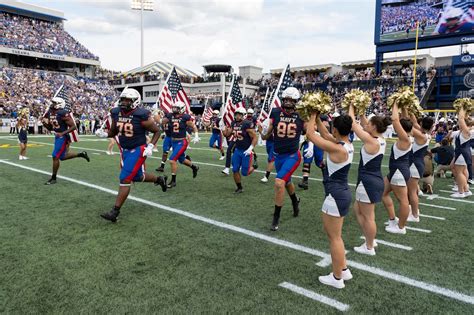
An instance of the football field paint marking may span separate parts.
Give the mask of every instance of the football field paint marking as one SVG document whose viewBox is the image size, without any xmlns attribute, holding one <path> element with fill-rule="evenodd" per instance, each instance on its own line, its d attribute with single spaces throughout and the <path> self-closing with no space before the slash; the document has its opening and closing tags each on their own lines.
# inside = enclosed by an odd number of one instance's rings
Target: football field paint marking
<svg viewBox="0 0 474 315">
<path fill-rule="evenodd" d="M 433 219 L 445 221 L 446 219 L 447 218 L 435 216 L 422 214 L 420 213 L 419 215 L 420 217 L 424 217 Z"/>
<path fill-rule="evenodd" d="M 337 309 L 338 310 L 343 312 L 349 310 L 349 305 L 340 302 L 336 300 L 309 290 L 303 288 L 287 282 L 279 283 L 279 286 L 287 289 L 293 292 L 304 296 L 313 300 L 327 305 Z"/>
<path fill-rule="evenodd" d="M 445 200 L 461 202 L 463 203 L 474 204 L 474 201 L 464 199 L 450 198 L 438 196 L 437 199 L 441 199 Z M 443 190 L 439 190 L 440 192 L 444 192 L 452 194 L 454 193 L 453 191 Z"/>
<path fill-rule="evenodd" d="M 71 144 L 71 148 L 99 152 L 105 153 L 108 151 L 98 149 L 83 147 L 72 145 Z M 224 166 L 222 165 L 196 161 L 192 161 L 199 165 L 205 165 L 215 167 L 223 168 Z M 423 205 L 438 208 L 450 210 L 456 210 L 455 208 L 440 206 L 420 203 L 420 205 Z M 460 200 L 449 198 L 440 197 L 436 195 L 428 195 L 428 199 L 432 198 L 436 196 L 436 199 L 444 199 L 454 201 L 460 201 Z M 51 143 L 49 143 L 34 141 L 36 143 L 51 146 L 55 146 Z M 309 180 L 322 182 L 322 179 L 309 177 Z M 267 172 L 259 170 L 256 170 L 253 172 L 258 173 L 264 174 Z M 162 159 L 159 157 L 152 156 L 147 158 L 155 159 L 160 160 Z M 291 177 L 302 179 L 302 176 L 294 175 Z M 353 183 L 349 183 L 349 186 L 355 187 L 357 185 Z M 276 175 L 276 173 L 272 172 L 271 175 Z M 9 139 L 15 141 L 16 137 L 15 139 Z M 7 136 L 3 138 L 8 138 Z M 118 154 L 117 152 L 113 154 Z"/>
<path fill-rule="evenodd" d="M 411 227 L 409 226 L 405 226 L 406 229 L 409 230 L 425 233 L 431 233 L 432 231 L 430 230 L 418 228 Z"/>
<path fill-rule="evenodd" d="M 431 204 L 423 203 L 419 203 L 419 205 L 430 207 L 442 209 L 454 211 L 456 211 L 456 208 L 444 206 L 435 205 Z"/>
<path fill-rule="evenodd" d="M 252 231 L 244 228 L 225 223 L 178 209 L 156 203 L 139 197 L 129 196 L 128 199 L 186 217 L 231 231 L 284 247 L 322 258 L 331 259 L 329 254 L 324 252 L 288 241 Z M 414 279 L 378 268 L 370 266 L 351 260 L 347 260 L 347 265 L 355 269 L 358 269 L 388 279 L 430 292 L 463 302 L 474 305 L 474 297 L 463 293 Z M 58 178 L 113 195 L 117 195 L 116 191 L 100 186 L 64 176 L 58 175 Z M 1 164 L 9 165 L 49 176 L 50 172 L 45 171 L 38 169 L 3 160 L 0 160 Z"/>
<path fill-rule="evenodd" d="M 376 239 L 377 244 L 380 244 L 395 248 L 409 251 L 413 250 L 413 248 L 408 246 L 402 245 L 395 243 L 390 242 L 378 239 Z M 365 240 L 365 238 L 366 237 L 362 236 L 360 238 Z"/>
<path fill-rule="evenodd" d="M 320 267 L 324 267 L 323 268 L 330 266 L 332 263 L 332 261 L 330 257 L 328 258 L 324 258 L 319 262 L 314 265 L 316 265 Z"/>
</svg>

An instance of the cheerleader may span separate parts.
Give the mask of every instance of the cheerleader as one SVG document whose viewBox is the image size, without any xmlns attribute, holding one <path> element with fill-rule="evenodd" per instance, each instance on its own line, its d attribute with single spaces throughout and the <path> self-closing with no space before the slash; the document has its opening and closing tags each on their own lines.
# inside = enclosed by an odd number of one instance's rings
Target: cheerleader
<svg viewBox="0 0 474 315">
<path fill-rule="evenodd" d="M 412 146 L 410 135 L 413 126 L 411 121 L 407 118 L 400 119 L 398 110 L 398 106 L 395 102 L 392 109 L 392 121 L 394 129 L 398 136 L 398 139 L 392 147 L 389 163 L 389 174 L 384 180 L 384 191 L 382 199 L 384 205 L 388 212 L 390 220 L 388 225 L 385 229 L 387 232 L 397 234 L 406 234 L 405 226 L 409 213 L 409 205 L 407 185 L 410 177 L 410 157 Z M 390 196 L 392 190 L 399 203 L 399 221 L 395 215 L 394 205 Z M 406 110 L 404 110 L 405 116 L 408 117 Z"/>
<path fill-rule="evenodd" d="M 360 116 L 360 126 L 355 120 L 355 112 L 352 104 L 349 108 L 349 114 L 353 120 L 352 129 L 358 137 L 363 143 L 361 150 L 361 158 L 359 164 L 358 177 L 356 189 L 356 199 L 353 207 L 356 215 L 357 220 L 364 234 L 366 240 L 365 243 L 358 247 L 354 247 L 354 251 L 363 254 L 374 256 L 375 252 L 374 246 L 376 233 L 375 212 L 375 204 L 381 202 L 384 189 L 384 181 L 381 170 L 381 166 L 386 147 L 386 143 L 383 135 L 391 123 L 390 117 L 372 116 L 368 121 L 364 114 Z"/>
<path fill-rule="evenodd" d="M 410 157 L 410 178 L 408 182 L 408 197 L 411 210 L 407 219 L 408 222 L 419 222 L 419 199 L 418 195 L 419 185 L 419 179 L 423 176 L 425 165 L 424 158 L 428 149 L 429 144 L 431 140 L 431 132 L 434 122 L 434 120 L 430 117 L 424 117 L 421 121 L 421 127 L 414 115 L 410 115 L 410 119 L 413 125 L 412 132 L 413 138 L 412 149 L 412 153 Z"/>
<path fill-rule="evenodd" d="M 344 281 L 352 279 L 352 275 L 350 271 L 347 267 L 344 244 L 342 237 L 342 229 L 344 217 L 347 215 L 351 204 L 352 195 L 348 183 L 348 174 L 353 158 L 353 147 L 349 140 L 349 133 L 351 132 L 352 120 L 351 116 L 343 115 L 334 118 L 332 134 L 330 134 L 319 118 L 319 115 L 313 114 L 307 125 L 307 130 L 314 131 L 307 133 L 307 139 L 323 150 L 327 152 L 327 158 L 326 167 L 324 170 L 324 185 L 326 198 L 322 206 L 323 225 L 329 239 L 332 262 L 332 268 L 333 272 L 326 276 L 320 276 L 319 281 L 324 284 L 340 289 L 345 287 Z M 316 119 L 320 136 L 314 132 Z"/>
<path fill-rule="evenodd" d="M 468 167 L 472 167 L 471 160 L 470 140 L 471 136 L 470 131 L 470 127 L 471 123 L 469 117 L 466 118 L 466 112 L 462 107 L 458 114 L 459 131 L 452 132 L 451 136 L 455 142 L 455 156 L 453 162 L 453 169 L 458 191 L 450 196 L 454 198 L 464 198 L 472 195 L 472 193 L 469 189 L 468 180 Z"/>
<path fill-rule="evenodd" d="M 19 119 L 18 124 L 18 129 L 19 131 L 18 136 L 20 149 L 19 160 L 27 160 L 30 158 L 26 157 L 27 142 L 28 126 L 28 121 L 26 117 L 21 116 Z"/>
</svg>

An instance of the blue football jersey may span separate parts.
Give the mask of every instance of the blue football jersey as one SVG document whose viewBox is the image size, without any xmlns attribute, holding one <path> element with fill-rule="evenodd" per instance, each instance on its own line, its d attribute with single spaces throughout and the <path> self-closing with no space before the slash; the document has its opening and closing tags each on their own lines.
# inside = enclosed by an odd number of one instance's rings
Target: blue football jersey
<svg viewBox="0 0 474 315">
<path fill-rule="evenodd" d="M 169 120 L 168 125 L 168 129 L 170 134 L 172 138 L 186 138 L 187 124 L 187 122 L 192 120 L 192 117 L 188 114 L 178 114 L 168 113 L 165 117 Z"/>
<path fill-rule="evenodd" d="M 270 117 L 271 123 L 273 127 L 274 149 L 275 153 L 280 154 L 294 153 L 298 151 L 299 147 L 299 140 L 304 128 L 304 121 L 302 120 L 297 112 L 290 113 L 286 113 L 284 110 L 275 108 L 273 109 Z"/>
<path fill-rule="evenodd" d="M 216 117 L 212 117 L 211 119 L 211 123 L 212 133 L 215 134 L 219 134 L 221 133 L 220 126 L 220 118 Z"/>
<path fill-rule="evenodd" d="M 53 127 L 53 131 L 58 133 L 66 131 L 68 129 L 68 125 L 65 121 L 69 116 L 70 118 L 70 113 L 63 109 L 59 109 L 61 110 L 50 110 L 49 113 L 49 120 Z"/>
<path fill-rule="evenodd" d="M 148 110 L 143 108 L 137 108 L 129 112 L 125 112 L 119 107 L 114 107 L 110 112 L 112 120 L 116 123 L 118 130 L 118 134 L 120 146 L 126 149 L 133 149 L 142 145 L 146 144 L 146 133 L 147 131 L 142 125 L 143 122 L 148 120 L 152 113 Z"/>
<path fill-rule="evenodd" d="M 245 120 L 238 122 L 234 120 L 231 124 L 231 127 L 235 141 L 235 147 L 239 149 L 246 150 L 252 143 L 252 139 L 249 134 L 247 130 L 252 129 L 252 122 Z"/>
</svg>

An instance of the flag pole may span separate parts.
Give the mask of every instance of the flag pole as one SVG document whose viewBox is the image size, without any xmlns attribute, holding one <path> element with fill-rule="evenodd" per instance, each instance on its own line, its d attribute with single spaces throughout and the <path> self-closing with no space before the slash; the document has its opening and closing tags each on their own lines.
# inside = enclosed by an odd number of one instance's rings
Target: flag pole
<svg viewBox="0 0 474 315">
<path fill-rule="evenodd" d="M 417 21 L 416 24 L 416 34 L 415 51 L 414 62 L 413 81 L 413 88 L 412 86 L 413 92 L 415 92 L 416 80 L 416 76 L 417 70 L 416 72 L 417 62 L 418 43 L 419 37 L 419 21 Z"/>
<path fill-rule="evenodd" d="M 263 112 L 265 110 L 264 107 L 266 103 L 269 91 L 269 87 L 267 87 L 267 88 L 264 100 L 262 104 L 262 105 L 259 116 L 257 122 L 259 122 Z"/>
<path fill-rule="evenodd" d="M 165 83 L 162 87 L 159 94 L 156 102 L 155 103 L 155 104 L 159 104 L 158 103 L 161 97 L 163 91 L 164 85 L 166 85 L 166 81 L 167 83 L 169 79 L 171 75 L 171 74 L 175 69 L 175 67 L 173 67 L 171 71 L 169 73 L 165 81 L 164 81 Z"/>
<path fill-rule="evenodd" d="M 234 83 L 236 75 L 234 73 L 233 75 L 229 92 L 227 97 L 225 103 L 221 105 L 221 113 L 220 117 L 224 118 L 227 112 L 227 104 L 231 95 L 232 90 Z M 224 119 L 222 119 L 220 125 L 223 126 L 224 124 Z M 225 90 L 224 88 L 223 93 L 225 96 Z"/>
</svg>

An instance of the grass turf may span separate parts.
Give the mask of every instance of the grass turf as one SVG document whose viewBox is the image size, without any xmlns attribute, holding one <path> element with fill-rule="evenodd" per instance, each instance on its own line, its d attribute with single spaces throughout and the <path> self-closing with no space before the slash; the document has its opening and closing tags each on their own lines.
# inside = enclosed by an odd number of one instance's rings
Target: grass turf
<svg viewBox="0 0 474 315">
<path fill-rule="evenodd" d="M 47 176 L 0 163 L 2 201 L 0 205 L 0 263 L 4 270 L 0 276 L 0 312 L 15 313 L 50 312 L 232 312 L 333 313 L 334 309 L 278 287 L 279 283 L 287 281 L 350 305 L 350 313 L 389 312 L 472 313 L 474 306 L 364 272 L 353 269 L 354 278 L 341 292 L 319 284 L 317 276 L 330 272 L 330 267 L 321 268 L 315 265 L 319 258 L 186 218 L 129 200 L 123 208 L 119 223 L 111 224 L 100 219 L 97 214 L 109 210 L 114 201 L 114 196 L 62 180 L 53 186 L 44 186 Z M 325 196 L 320 181 L 310 181 L 310 190 L 297 192 L 302 198 L 300 218 L 292 218 L 288 199 L 283 210 L 281 230 L 274 234 L 269 231 L 273 206 L 273 189 L 271 181 L 266 185 L 259 182 L 262 174 L 257 173 L 243 179 L 245 193 L 235 197 L 233 179 L 222 175 L 217 151 L 206 150 L 206 138 L 188 152 L 195 161 L 214 165 L 202 164 L 198 177 L 193 180 L 189 169 L 180 166 L 178 173 L 178 186 L 166 193 L 149 184 L 137 184 L 132 187 L 132 195 L 299 244 L 328 252 L 328 245 L 320 217 L 320 207 Z M 378 238 L 413 247 L 413 251 L 404 251 L 380 245 L 376 257 L 366 257 L 353 252 L 351 247 L 361 245 L 361 233 L 352 211 L 345 221 L 343 236 L 349 259 L 469 295 L 474 295 L 474 286 L 468 275 L 473 260 L 471 204 L 438 199 L 428 201 L 422 197 L 420 201 L 442 206 L 456 207 L 456 211 L 421 206 L 422 213 L 446 217 L 446 221 L 423 218 L 421 223 L 412 226 L 433 230 L 430 234 L 411 231 L 405 236 L 390 235 L 384 231 L 383 224 L 387 217 L 382 205 L 377 206 Z M 63 162 L 59 174 L 111 189 L 117 189 L 119 156 L 105 156 L 106 143 L 89 136 L 73 146 L 88 148 L 92 159 L 91 164 L 79 159 Z M 49 172 L 52 138 L 31 138 L 28 154 L 31 159 L 20 164 Z M 18 149 L 13 138 L 0 137 L 0 158 L 17 163 Z M 439 189 L 449 190 L 450 180 L 437 179 L 434 192 L 448 198 Z M 264 170 L 264 147 L 258 147 L 260 170 Z M 159 159 L 149 159 L 147 165 L 151 171 L 159 165 Z M 357 166 L 353 165 L 350 176 L 351 184 L 356 180 Z M 320 171 L 313 167 L 312 177 L 321 179 Z"/>
</svg>

